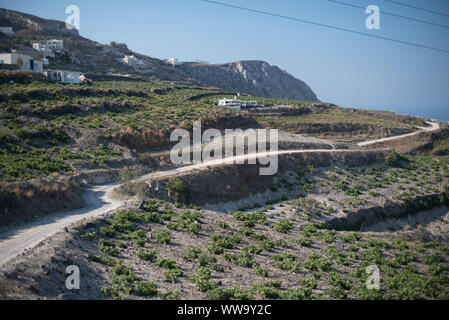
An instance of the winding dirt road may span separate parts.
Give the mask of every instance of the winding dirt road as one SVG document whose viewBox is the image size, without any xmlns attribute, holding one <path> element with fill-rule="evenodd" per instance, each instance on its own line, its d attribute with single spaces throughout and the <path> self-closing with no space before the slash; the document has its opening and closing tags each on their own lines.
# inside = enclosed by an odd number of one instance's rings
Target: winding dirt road
<svg viewBox="0 0 449 320">
<path fill-rule="evenodd" d="M 26 250 L 35 246 L 45 239 L 78 221 L 89 218 L 99 216 L 123 206 L 124 201 L 116 199 L 111 196 L 112 190 L 120 185 L 118 183 L 96 186 L 88 189 L 84 192 L 83 196 L 86 206 L 76 210 L 56 213 L 44 216 L 31 223 L 5 230 L 0 234 L 0 267 L 13 258 Z M 310 149 L 306 150 L 284 150 L 260 153 L 255 153 L 215 160 L 208 161 L 164 171 L 147 174 L 137 179 L 139 181 L 157 178 L 166 178 L 175 176 L 190 171 L 226 164 L 231 164 L 237 161 L 245 161 L 266 156 L 301 153 L 316 153 L 320 152 L 339 153 L 352 152 L 361 150 L 327 149 Z M 404 135 L 369 141 L 359 143 L 358 146 L 364 146 L 374 144 L 379 142 L 399 139 L 413 135 L 423 131 L 436 131 L 439 127 L 438 123 L 429 123 L 430 127 L 422 128 L 418 131 Z"/>
<path fill-rule="evenodd" d="M 438 122 L 428 122 L 426 123 L 430 125 L 430 127 L 418 127 L 420 130 L 406 134 L 402 135 L 378 139 L 368 141 L 357 143 L 357 145 L 361 147 L 363 146 L 372 145 L 377 143 L 389 141 L 396 140 L 416 135 L 422 132 L 431 132 L 440 129 L 440 126 Z"/>
</svg>

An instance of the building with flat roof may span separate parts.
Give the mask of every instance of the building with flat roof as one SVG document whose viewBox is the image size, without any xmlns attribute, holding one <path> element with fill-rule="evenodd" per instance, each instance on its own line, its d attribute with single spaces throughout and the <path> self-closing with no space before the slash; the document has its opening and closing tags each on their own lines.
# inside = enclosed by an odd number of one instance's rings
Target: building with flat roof
<svg viewBox="0 0 449 320">
<path fill-rule="evenodd" d="M 38 71 L 42 71 L 43 69 L 43 64 L 42 60 L 38 60 L 33 58 L 33 57 L 15 52 L 11 52 L 13 53 L 4 53 L 0 54 L 0 60 L 2 60 L 4 64 L 12 65 L 16 65 L 18 69 L 23 70 Z"/>
<path fill-rule="evenodd" d="M 257 106 L 257 101 L 241 100 L 237 99 L 236 95 L 233 97 L 235 98 L 231 99 L 226 98 L 218 100 L 218 106 L 226 107 L 228 108 L 237 109 L 255 107 Z"/>
<path fill-rule="evenodd" d="M 13 35 L 14 33 L 13 28 L 11 27 L 0 27 L 0 32 L 1 32 L 7 35 Z"/>
<path fill-rule="evenodd" d="M 63 50 L 64 49 L 64 45 L 63 40 L 56 39 L 52 39 L 50 40 L 46 40 L 45 43 L 44 43 L 47 48 L 57 51 Z"/>
<path fill-rule="evenodd" d="M 58 83 L 63 83 L 80 84 L 83 78 L 83 75 L 79 72 L 68 71 L 60 70 L 53 70 L 49 69 L 43 72 L 47 79 Z"/>
<path fill-rule="evenodd" d="M 53 49 L 50 48 L 46 45 L 39 42 L 34 42 L 32 45 L 33 49 L 34 49 L 40 52 L 44 58 L 50 57 L 54 58 L 55 56 Z"/>
<path fill-rule="evenodd" d="M 140 59 L 133 55 L 125 55 L 123 59 L 122 57 L 123 64 L 124 63 L 128 65 L 135 66 L 144 65 L 144 62 Z"/>
</svg>

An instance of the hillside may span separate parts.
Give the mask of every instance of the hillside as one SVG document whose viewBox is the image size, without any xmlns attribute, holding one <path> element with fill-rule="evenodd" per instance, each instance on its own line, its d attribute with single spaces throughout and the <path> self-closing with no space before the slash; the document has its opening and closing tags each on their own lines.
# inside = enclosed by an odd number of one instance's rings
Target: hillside
<svg viewBox="0 0 449 320">
<path fill-rule="evenodd" d="M 357 148 L 352 142 L 409 133 L 426 124 L 421 118 L 393 114 L 340 108 L 335 105 L 303 101 L 270 99 L 250 96 L 241 98 L 257 100 L 259 104 L 269 105 L 278 103 L 289 106 L 286 113 L 273 109 L 269 115 L 255 111 L 233 110 L 214 106 L 213 101 L 220 98 L 232 96 L 232 93 L 198 86 L 180 85 L 167 82 L 97 81 L 92 85 L 63 85 L 44 82 L 20 83 L 15 77 L 16 84 L 0 84 L 0 196 L 0 210 L 0 223 L 12 222 L 34 215 L 35 209 L 40 208 L 43 213 L 80 204 L 76 192 L 82 184 L 116 180 L 121 170 L 147 171 L 172 165 L 166 158 L 157 156 L 158 152 L 169 150 L 172 145 L 169 140 L 172 129 L 181 127 L 191 131 L 193 120 L 202 120 L 202 128 L 277 128 L 286 135 L 286 141 L 280 140 L 279 148 L 329 148 L 329 143 L 312 137 L 331 139 L 333 145 L 345 148 Z M 413 144 L 418 148 L 430 143 L 432 137 L 430 133 Z M 51 198 L 56 194 L 60 195 L 59 200 L 50 202 L 41 200 Z M 308 138 L 303 138 L 297 134 L 305 134 Z M 24 196 L 29 200 L 23 202 Z"/>
<path fill-rule="evenodd" d="M 266 62 L 260 61 L 242 61 L 231 63 L 215 65 L 209 65 L 189 63 L 173 66 L 161 60 L 142 55 L 127 48 L 126 44 L 103 44 L 84 38 L 75 30 L 67 31 L 63 22 L 43 19 L 39 17 L 1 8 L 0 13 L 0 25 L 13 27 L 15 31 L 15 38 L 9 38 L 2 35 L 0 39 L 0 49 L 7 52 L 12 47 L 23 51 L 23 45 L 30 46 L 30 40 L 54 38 L 63 39 L 67 54 L 59 55 L 50 61 L 52 67 L 68 69 L 91 73 L 122 73 L 141 76 L 147 79 L 154 78 L 165 80 L 186 82 L 219 88 L 225 90 L 263 97 L 281 98 L 314 101 L 318 100 L 312 90 L 302 81 Z M 121 59 L 126 55 L 134 55 L 142 61 L 141 65 L 135 67 L 122 64 Z"/>
<path fill-rule="evenodd" d="M 51 60 L 51 67 L 85 71 L 93 81 L 80 84 L 52 83 L 39 72 L 0 70 L 0 299 L 124 299 L 319 300 L 327 299 L 370 300 L 449 299 L 449 123 L 383 111 L 342 108 L 335 104 L 320 102 L 306 84 L 278 68 L 262 61 L 243 61 L 218 65 L 191 63 L 176 65 L 132 52 L 125 44 L 104 45 L 65 30 L 62 23 L 0 9 L 0 24 L 14 26 L 16 37 L 0 36 L 0 48 L 29 49 L 31 39 L 63 38 L 68 51 Z M 177 163 L 171 156 L 177 153 L 175 128 L 189 134 L 188 157 L 198 146 L 203 153 L 200 163 Z M 240 110 L 219 106 L 216 100 L 235 96 L 236 92 L 242 93 L 238 99 L 256 101 L 258 106 Z M 270 164 L 264 163 L 266 152 L 257 129 L 278 129 L 277 136 L 268 138 Z M 81 275 L 79 288 L 67 288 L 68 267 L 78 267 Z M 143 62 L 133 67 L 119 62 L 124 54 L 133 54 Z M 197 145 L 192 128 L 195 121 L 201 121 L 202 140 Z M 276 169 L 266 176 L 260 172 L 273 164 Z M 217 129 L 213 138 L 208 137 L 207 129 Z M 237 130 L 230 137 L 228 129 Z M 259 135 L 257 142 L 249 137 Z"/>
<path fill-rule="evenodd" d="M 426 151 L 419 156 L 399 155 L 384 150 L 390 145 L 382 145 L 379 150 L 363 150 L 353 142 L 363 138 L 377 138 L 415 131 L 425 124 L 423 119 L 391 113 L 346 109 L 330 104 L 292 100 L 282 100 L 248 96 L 242 99 L 254 99 L 267 107 L 251 111 L 225 109 L 212 104 L 215 99 L 229 97 L 232 93 L 209 88 L 165 82 L 97 81 L 92 85 L 60 85 L 37 80 L 29 83 L 0 84 L 0 222 L 0 264 L 6 252 L 11 252 L 10 240 L 21 246 L 21 233 L 5 236 L 5 229 L 44 227 L 44 237 L 38 246 L 8 260 L 0 273 L 0 299 L 48 298 L 53 299 L 95 298 L 198 299 L 448 299 L 447 233 L 449 221 L 447 206 L 449 202 L 447 139 L 449 132 L 445 129 L 414 136 L 414 152 Z M 280 127 L 279 149 L 300 149 L 305 153 L 279 156 L 279 172 L 273 176 L 260 176 L 256 165 L 205 166 L 174 177 L 163 176 L 179 169 L 168 158 L 170 130 L 181 127 L 190 130 L 193 120 L 201 120 L 204 129 Z M 100 211 L 96 218 L 82 221 L 47 238 L 49 225 L 61 220 L 52 218 L 59 213 L 72 217 L 69 210 L 88 210 L 85 188 L 109 182 L 113 198 L 124 202 L 119 209 Z M 88 284 L 79 291 L 61 291 L 59 285 L 64 278 L 64 269 L 69 263 L 79 266 Z M 380 291 L 366 290 L 366 265 L 377 264 L 383 275 Z M 268 106 L 276 103 L 290 106 L 282 110 Z M 102 196 L 100 191 L 90 191 L 90 197 Z M 146 174 L 143 181 L 131 180 Z M 116 191 L 114 181 L 123 183 Z M 101 198 L 100 206 L 109 204 Z"/>
</svg>

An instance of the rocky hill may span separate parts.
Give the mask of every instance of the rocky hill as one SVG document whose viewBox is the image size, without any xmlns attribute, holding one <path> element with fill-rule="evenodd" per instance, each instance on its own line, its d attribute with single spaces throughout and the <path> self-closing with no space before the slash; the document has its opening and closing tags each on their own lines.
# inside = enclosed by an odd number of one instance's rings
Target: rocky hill
<svg viewBox="0 0 449 320">
<path fill-rule="evenodd" d="M 264 61 L 239 61 L 230 63 L 214 65 L 204 64 L 189 64 L 181 65 L 181 69 L 190 77 L 199 81 L 203 84 L 211 85 L 229 91 L 240 91 L 254 96 L 265 97 L 269 97 L 298 100 L 317 101 L 317 97 L 307 84 L 300 80 L 295 78 L 285 71 Z"/>
<path fill-rule="evenodd" d="M 64 54 L 57 55 L 55 59 L 51 59 L 51 67 L 98 73 L 123 73 L 142 77 L 147 79 L 154 78 L 165 80 L 186 82 L 215 87 L 229 91 L 264 97 L 316 101 L 318 100 L 313 91 L 302 81 L 275 66 L 263 61 L 241 61 L 216 65 L 189 63 L 173 66 L 159 59 L 152 58 L 132 51 L 124 44 L 111 43 L 103 44 L 84 38 L 75 30 L 66 30 L 64 22 L 44 19 L 31 15 L 11 10 L 0 8 L 0 26 L 12 26 L 15 32 L 14 38 L 0 34 L 0 50 L 6 52 L 13 48 L 24 51 L 26 47 L 30 47 L 33 40 L 53 38 L 63 39 L 66 50 Z M 122 62 L 124 55 L 133 55 L 142 62 L 138 65 L 127 65 Z M 28 55 L 30 49 L 26 49 Z"/>
</svg>

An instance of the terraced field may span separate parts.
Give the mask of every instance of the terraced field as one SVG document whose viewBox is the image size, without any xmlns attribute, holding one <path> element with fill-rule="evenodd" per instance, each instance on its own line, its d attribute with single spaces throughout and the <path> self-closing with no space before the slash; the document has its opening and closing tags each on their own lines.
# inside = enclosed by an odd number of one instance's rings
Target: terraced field
<svg viewBox="0 0 449 320">
<path fill-rule="evenodd" d="M 39 82 L 0 85 L 0 220 L 4 226 L 58 211 L 83 207 L 81 192 L 86 185 L 117 181 L 124 182 L 114 193 L 125 205 L 98 217 L 79 222 L 53 235 L 2 266 L 0 274 L 0 297 L 5 299 L 28 298 L 73 299 L 77 298 L 156 299 L 449 299 L 448 225 L 449 221 L 449 160 L 446 150 L 448 131 L 444 126 L 429 135 L 415 154 L 399 154 L 391 150 L 362 150 L 355 142 L 412 132 L 427 125 L 424 119 L 381 112 L 345 109 L 329 104 L 250 97 L 266 107 L 275 104 L 288 106 L 286 113 L 265 116 L 249 111 L 228 110 L 214 106 L 213 101 L 233 94 L 213 89 L 165 82 L 96 82 L 92 86 L 57 85 Z M 167 160 L 167 152 L 173 144 L 169 140 L 171 130 L 180 127 L 190 130 L 193 120 L 201 120 L 204 128 L 253 128 L 274 127 L 291 133 L 282 133 L 282 143 L 295 144 L 296 154 L 281 154 L 279 173 L 261 179 L 256 167 L 235 165 L 203 166 L 171 176 L 163 173 L 177 168 Z M 64 290 L 66 265 L 78 265 L 82 275 L 80 291 Z M 380 270 L 380 288 L 372 290 L 366 287 L 367 267 Z M 146 179 L 135 179 L 151 172 Z"/>
</svg>

